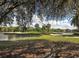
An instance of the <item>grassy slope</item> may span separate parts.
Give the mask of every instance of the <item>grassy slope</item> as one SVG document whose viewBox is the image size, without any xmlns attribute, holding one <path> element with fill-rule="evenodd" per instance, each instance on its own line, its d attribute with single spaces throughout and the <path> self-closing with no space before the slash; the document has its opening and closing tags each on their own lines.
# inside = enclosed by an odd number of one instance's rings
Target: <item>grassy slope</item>
<svg viewBox="0 0 79 59">
<path fill-rule="evenodd" d="M 75 43 L 79 43 L 79 38 L 71 37 L 65 37 L 58 35 L 57 36 L 51 35 L 43 35 L 39 37 L 32 37 L 28 38 L 30 37 L 26 38 L 18 38 L 15 40 L 44 40 L 55 41 L 59 41 L 70 42 Z"/>
<path fill-rule="evenodd" d="M 39 37 L 32 37 L 28 38 L 30 37 L 26 38 L 18 38 L 15 40 L 27 40 L 25 41 L 30 40 L 43 40 L 54 41 L 59 42 L 57 41 L 70 42 L 75 43 L 79 43 L 79 38 L 69 37 L 66 36 L 66 37 L 58 35 L 54 36 L 56 35 L 43 35 Z M 3 49 L 8 47 L 15 46 L 16 42 L 15 44 L 16 41 L 2 41 L 4 42 L 0 42 L 0 49 Z"/>
</svg>

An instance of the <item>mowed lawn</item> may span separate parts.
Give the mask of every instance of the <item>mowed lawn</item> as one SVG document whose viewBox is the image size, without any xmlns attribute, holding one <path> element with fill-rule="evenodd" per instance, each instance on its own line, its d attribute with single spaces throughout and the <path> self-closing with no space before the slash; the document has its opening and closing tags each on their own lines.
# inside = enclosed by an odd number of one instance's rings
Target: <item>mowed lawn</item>
<svg viewBox="0 0 79 59">
<path fill-rule="evenodd" d="M 57 41 L 70 42 L 75 43 L 79 43 L 79 37 L 67 36 L 55 35 L 42 35 L 39 37 L 30 37 L 20 38 L 16 38 L 16 40 L 44 40 L 53 41 Z"/>
</svg>

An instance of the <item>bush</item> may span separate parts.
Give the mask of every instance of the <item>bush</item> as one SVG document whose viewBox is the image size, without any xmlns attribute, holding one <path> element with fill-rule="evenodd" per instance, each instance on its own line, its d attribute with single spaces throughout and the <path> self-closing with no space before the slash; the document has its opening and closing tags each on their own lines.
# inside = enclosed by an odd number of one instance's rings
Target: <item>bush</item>
<svg viewBox="0 0 79 59">
<path fill-rule="evenodd" d="M 74 34 L 75 36 L 79 36 L 79 32 L 75 32 Z"/>
<path fill-rule="evenodd" d="M 52 29 L 52 32 L 63 32 L 65 30 L 57 29 Z"/>
</svg>

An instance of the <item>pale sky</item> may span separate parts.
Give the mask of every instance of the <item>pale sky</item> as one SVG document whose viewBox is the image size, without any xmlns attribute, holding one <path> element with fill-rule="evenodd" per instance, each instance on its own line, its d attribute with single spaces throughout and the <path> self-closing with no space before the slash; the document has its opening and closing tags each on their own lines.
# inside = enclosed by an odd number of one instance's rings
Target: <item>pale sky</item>
<svg viewBox="0 0 79 59">
<path fill-rule="evenodd" d="M 57 21 L 53 20 L 45 21 L 40 21 L 40 20 L 35 14 L 33 17 L 33 27 L 36 23 L 40 24 L 40 28 L 41 26 L 41 25 L 45 24 L 49 24 L 47 23 L 51 24 L 51 28 L 52 28 L 59 29 L 57 28 L 64 29 L 76 29 L 76 27 L 72 26 L 71 25 L 69 20 Z"/>
<path fill-rule="evenodd" d="M 32 25 L 30 25 L 34 27 L 34 26 L 37 22 L 40 26 L 40 27 L 44 24 L 49 24 L 47 23 L 51 24 L 51 28 L 57 29 L 61 28 L 59 29 L 76 29 L 76 27 L 72 26 L 71 25 L 69 21 L 68 20 L 58 21 L 58 22 L 54 20 L 45 21 L 44 19 L 44 21 L 40 21 L 40 20 L 35 14 L 32 19 L 33 21 Z M 16 18 L 14 16 L 14 19 L 13 26 L 17 26 Z"/>
</svg>

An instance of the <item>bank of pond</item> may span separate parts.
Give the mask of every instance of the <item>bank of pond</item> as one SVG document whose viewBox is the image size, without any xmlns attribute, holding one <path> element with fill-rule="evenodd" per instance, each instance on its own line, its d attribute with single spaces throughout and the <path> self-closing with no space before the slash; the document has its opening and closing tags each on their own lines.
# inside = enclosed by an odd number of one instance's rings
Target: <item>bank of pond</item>
<svg viewBox="0 0 79 59">
<path fill-rule="evenodd" d="M 10 41 L 23 40 L 29 40 L 27 39 L 33 40 L 31 39 L 35 40 L 33 39 L 37 40 L 40 39 L 53 40 L 59 40 L 57 41 L 61 40 L 65 40 L 64 39 L 67 41 L 68 40 L 69 41 L 70 40 L 74 40 L 72 41 L 77 40 L 75 41 L 79 40 L 79 35 L 74 33 L 60 33 L 62 32 L 58 33 L 51 33 L 53 34 L 49 33 L 45 33 L 35 32 L 34 33 L 30 32 L 4 32 L 0 33 L 0 41 Z"/>
</svg>

